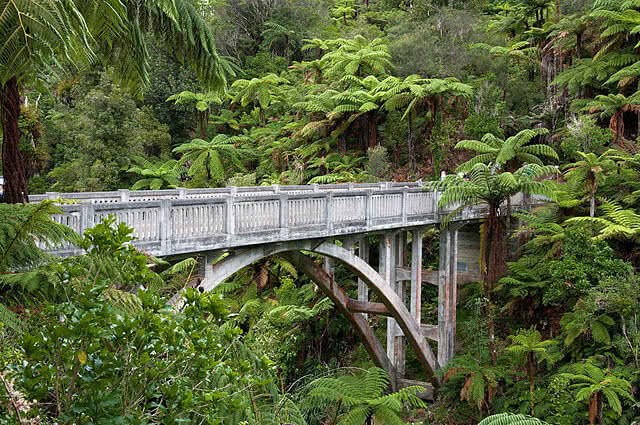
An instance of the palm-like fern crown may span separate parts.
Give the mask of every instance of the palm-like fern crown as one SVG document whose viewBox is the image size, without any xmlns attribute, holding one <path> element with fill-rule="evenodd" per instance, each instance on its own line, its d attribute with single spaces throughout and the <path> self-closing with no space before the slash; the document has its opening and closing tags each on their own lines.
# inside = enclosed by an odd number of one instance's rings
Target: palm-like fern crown
<svg viewBox="0 0 640 425">
<path fill-rule="evenodd" d="M 614 114 L 627 111 L 640 112 L 640 94 L 635 94 L 628 97 L 622 94 L 597 95 L 595 99 L 582 100 L 573 103 L 577 106 L 584 104 L 582 110 L 592 113 L 600 112 L 600 118 L 607 119 L 613 116 Z"/>
<path fill-rule="evenodd" d="M 232 85 L 232 91 L 233 95 L 232 100 L 235 103 L 239 103 L 244 107 L 250 104 L 258 104 L 261 108 L 266 108 L 278 94 L 279 86 L 285 84 L 289 84 L 288 80 L 275 74 L 271 73 L 259 78 L 252 78 L 251 80 L 241 79 L 236 80 Z"/>
<path fill-rule="evenodd" d="M 606 177 L 607 173 L 610 173 L 616 169 L 616 164 L 614 158 L 618 151 L 611 149 L 598 156 L 591 152 L 586 153 L 582 152 L 577 152 L 582 159 L 573 163 L 564 165 L 565 173 L 565 177 L 568 182 L 570 190 L 576 190 L 584 183 L 586 192 L 595 191 L 599 183 Z"/>
<path fill-rule="evenodd" d="M 376 424 L 405 425 L 398 415 L 405 405 L 413 407 L 421 407 L 425 405 L 416 395 L 416 391 L 423 391 L 421 387 L 407 387 L 390 394 L 384 394 L 389 385 L 389 377 L 384 370 L 377 368 L 372 368 L 359 375 L 345 375 L 338 378 L 322 378 L 311 383 L 312 388 L 307 397 L 303 406 L 309 409 L 326 409 L 327 405 L 339 405 L 339 408 L 343 408 L 347 411 L 339 420 L 338 425 L 362 425 L 368 418 L 373 417 Z"/>
<path fill-rule="evenodd" d="M 324 55 L 322 59 L 326 64 L 328 74 L 337 76 L 352 75 L 364 76 L 369 74 L 380 75 L 393 68 L 387 42 L 378 38 L 370 41 L 360 35 L 358 35 L 350 40 L 339 39 L 335 41 L 334 46 L 337 45 L 337 48 Z"/>
<path fill-rule="evenodd" d="M 640 12 L 634 9 L 638 8 L 638 2 L 634 0 L 626 1 L 599 0 L 594 3 L 594 8 L 590 16 L 597 19 L 603 19 L 600 37 L 608 40 L 600 49 L 594 59 L 598 59 L 600 55 L 608 53 L 615 47 L 619 45 L 629 34 L 633 34 L 640 31 Z M 635 46 L 637 49 L 640 43 Z"/>
<path fill-rule="evenodd" d="M 87 22 L 73 2 L 62 2 L 55 0 L 19 0 L 0 2 L 0 36 L 3 42 L 0 52 L 0 84 L 6 83 L 11 77 L 38 72 L 44 61 L 51 59 L 60 47 L 69 59 L 83 60 L 93 60 L 95 56 L 91 47 L 91 32 Z M 103 9 L 98 3 L 94 7 L 94 12 L 90 17 L 99 16 L 112 7 L 115 15 L 114 30 L 121 32 L 124 28 L 123 17 L 126 13 L 119 1 L 96 2 L 105 4 Z"/>
<path fill-rule="evenodd" d="M 589 401 L 595 393 L 602 393 L 606 402 L 618 415 L 622 415 L 622 398 L 634 403 L 636 403 L 631 393 L 631 386 L 630 382 L 618 376 L 610 370 L 598 367 L 591 359 L 584 362 L 572 364 L 571 372 L 558 374 L 559 376 L 574 382 L 569 388 L 576 390 L 576 399 L 579 401 Z"/>
<path fill-rule="evenodd" d="M 475 43 L 470 46 L 472 48 L 477 48 L 486 50 L 491 54 L 497 57 L 505 57 L 516 61 L 527 62 L 537 62 L 536 47 L 530 46 L 528 41 L 519 41 L 508 47 L 500 46 L 494 46 L 484 43 Z"/>
<path fill-rule="evenodd" d="M 196 109 L 202 112 L 209 110 L 209 105 L 213 103 L 220 104 L 224 101 L 219 94 L 214 92 L 202 93 L 196 93 L 189 91 L 183 91 L 167 98 L 167 101 L 174 101 L 176 105 L 184 104 L 186 103 L 195 105 Z"/>
<path fill-rule="evenodd" d="M 187 170 L 179 164 L 177 160 L 169 160 L 165 162 L 153 163 L 145 158 L 137 157 L 133 159 L 138 165 L 132 167 L 127 171 L 138 174 L 144 177 L 136 182 L 132 187 L 132 190 L 136 190 L 148 188 L 152 190 L 156 190 L 164 188 L 177 188 L 180 184 L 180 175 Z"/>
<path fill-rule="evenodd" d="M 478 425 L 550 425 L 545 422 L 537 418 L 522 414 L 504 413 L 494 415 L 490 416 L 482 420 Z"/>
<path fill-rule="evenodd" d="M 55 221 L 52 216 L 61 213 L 61 209 L 51 201 L 44 201 L 38 204 L 19 204 L 15 205 L 0 203 L 0 275 L 12 272 L 24 270 L 37 265 L 48 257 L 40 249 L 39 245 L 50 246 L 56 246 L 65 242 L 78 242 L 78 235 L 71 229 Z"/>
<path fill-rule="evenodd" d="M 625 209 L 614 202 L 604 201 L 600 207 L 604 213 L 604 217 L 573 217 L 566 221 L 566 223 L 589 223 L 594 224 L 598 232 L 596 239 L 628 239 L 637 242 L 640 238 L 640 215 L 631 209 Z"/>
<path fill-rule="evenodd" d="M 524 246 L 527 252 L 533 256 L 542 259 L 547 259 L 559 254 L 566 238 L 565 228 L 558 221 L 558 206 L 553 204 L 538 211 L 530 212 L 517 213 L 513 215 L 525 224 L 517 231 L 517 235 L 528 235 L 532 234 L 534 236 Z"/>
<path fill-rule="evenodd" d="M 224 87 L 228 74 L 234 74 L 233 68 L 217 55 L 213 36 L 207 25 L 191 2 L 183 0 L 120 1 L 116 0 L 94 1 L 20 0 L 0 1 L 0 35 L 4 41 L 0 54 L 0 83 L 4 84 L 11 76 L 34 75 L 62 49 L 66 59 L 73 61 L 93 61 L 98 53 L 116 67 L 120 76 L 134 89 L 138 90 L 149 82 L 149 57 L 143 36 L 143 32 L 152 32 L 161 41 L 174 47 L 173 51 L 183 60 L 190 63 L 204 82 L 211 87 Z"/>
<path fill-rule="evenodd" d="M 558 157 L 554 149 L 547 145 L 543 144 L 537 144 L 529 145 L 528 143 L 537 136 L 547 134 L 549 131 L 543 128 L 524 130 L 513 136 L 505 140 L 499 138 L 488 132 L 480 141 L 476 140 L 463 140 L 455 146 L 459 149 L 468 149 L 479 153 L 470 160 L 460 165 L 457 169 L 458 172 L 465 172 L 469 171 L 477 164 L 482 163 L 487 164 L 494 163 L 503 169 L 506 163 L 515 159 L 521 163 L 526 163 L 543 165 L 543 161 L 538 157 L 542 156 L 558 160 Z"/>
<path fill-rule="evenodd" d="M 213 178 L 220 179 L 224 177 L 225 171 L 230 165 L 240 170 L 244 170 L 243 155 L 250 154 L 250 151 L 244 148 L 236 146 L 236 143 L 249 140 L 246 136 L 230 136 L 223 134 L 219 134 L 209 141 L 194 138 L 191 142 L 183 144 L 173 149 L 173 152 L 183 154 L 180 160 L 182 163 L 191 161 L 191 165 L 189 168 L 189 175 L 194 175 L 202 172 L 208 169 Z M 227 160 L 230 164 L 224 165 Z"/>
<path fill-rule="evenodd" d="M 440 182 L 437 182 L 432 186 L 443 191 L 439 203 L 442 208 L 453 205 L 459 206 L 454 212 L 465 207 L 483 203 L 497 208 L 506 198 L 520 192 L 531 194 L 539 194 L 551 197 L 552 187 L 549 182 L 537 181 L 537 179 L 554 174 L 558 170 L 553 166 L 543 166 L 536 164 L 530 164 L 523 166 L 514 172 L 499 172 L 495 166 L 480 163 L 473 166 L 469 173 L 469 180 L 455 174 L 448 176 Z"/>
<path fill-rule="evenodd" d="M 536 330 L 531 330 L 518 333 L 518 334 L 509 336 L 513 344 L 507 348 L 507 351 L 521 356 L 532 354 L 536 355 L 537 362 L 545 361 L 552 362 L 553 360 L 548 350 L 552 346 L 556 344 L 556 342 L 552 340 L 547 340 L 543 341 L 540 333 Z"/>
<path fill-rule="evenodd" d="M 599 88 L 604 84 L 610 84 L 620 80 L 612 78 L 619 72 L 628 77 L 627 73 L 632 73 L 636 68 L 632 66 L 640 59 L 630 51 L 621 50 L 604 55 L 595 61 L 591 58 L 585 58 L 576 60 L 573 66 L 562 72 L 554 79 L 553 84 L 568 87 L 571 93 L 578 93 L 580 89 L 587 87 Z"/>
</svg>

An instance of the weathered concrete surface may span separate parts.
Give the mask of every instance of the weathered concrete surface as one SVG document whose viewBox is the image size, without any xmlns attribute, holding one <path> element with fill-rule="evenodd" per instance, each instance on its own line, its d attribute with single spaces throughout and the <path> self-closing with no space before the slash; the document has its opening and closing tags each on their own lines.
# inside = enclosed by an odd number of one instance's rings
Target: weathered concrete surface
<svg viewBox="0 0 640 425">
<path fill-rule="evenodd" d="M 397 323 L 415 353 L 417 358 L 435 388 L 440 385 L 434 373 L 439 367 L 436 357 L 424 337 L 419 323 L 414 320 L 404 303 L 388 282 L 368 264 L 357 256 L 337 245 L 323 240 L 303 240 L 257 246 L 237 251 L 212 266 L 212 279 L 206 279 L 201 283 L 200 288 L 205 291 L 211 290 L 232 275 L 243 268 L 261 259 L 277 254 L 305 251 L 317 253 L 341 262 L 359 276 L 379 297 Z M 334 281 L 330 279 L 333 285 L 337 286 Z"/>
</svg>

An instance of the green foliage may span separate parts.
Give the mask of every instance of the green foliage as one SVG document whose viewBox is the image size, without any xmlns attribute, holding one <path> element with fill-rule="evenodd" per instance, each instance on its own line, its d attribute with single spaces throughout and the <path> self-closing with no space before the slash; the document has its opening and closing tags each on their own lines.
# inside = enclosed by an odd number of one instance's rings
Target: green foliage
<svg viewBox="0 0 640 425">
<path fill-rule="evenodd" d="M 475 140 L 463 140 L 455 146 L 459 149 L 467 149 L 475 151 L 478 155 L 466 162 L 460 165 L 457 169 L 458 172 L 467 172 L 471 170 L 475 164 L 481 163 L 488 164 L 492 163 L 497 165 L 504 169 L 514 168 L 509 165 L 515 162 L 519 165 L 524 163 L 542 165 L 543 163 L 539 156 L 558 159 L 556 152 L 549 146 L 545 144 L 529 144 L 532 139 L 539 136 L 547 134 L 548 130 L 541 128 L 532 130 L 524 130 L 506 140 L 502 140 L 490 133 L 485 134 L 481 141 Z"/>
<path fill-rule="evenodd" d="M 247 149 L 241 146 L 237 146 L 238 142 L 246 141 L 247 137 L 237 136 L 229 136 L 222 134 L 218 134 L 211 141 L 207 141 L 200 139 L 195 139 L 188 143 L 186 143 L 174 148 L 173 152 L 182 154 L 179 163 L 190 163 L 188 171 L 188 175 L 193 176 L 200 174 L 205 174 L 208 183 L 219 184 L 223 182 L 226 176 L 235 171 L 244 171 L 243 157 L 250 153 Z"/>
<path fill-rule="evenodd" d="M 461 387 L 459 395 L 461 401 L 467 401 L 470 405 L 474 405 L 481 413 L 483 409 L 489 409 L 493 399 L 498 389 L 498 381 L 506 375 L 503 367 L 482 364 L 479 360 L 467 354 L 455 357 L 443 368 L 442 372 L 445 382 L 450 380 Z"/>
<path fill-rule="evenodd" d="M 149 108 L 138 108 L 134 99 L 111 81 L 106 75 L 101 75 L 99 84 L 87 90 L 77 86 L 73 91 L 73 100 L 71 104 L 57 103 L 48 113 L 43 123 L 43 132 L 42 143 L 47 146 L 51 156 L 53 169 L 46 176 L 53 184 L 50 190 L 70 192 L 112 190 L 131 186 L 134 182 L 129 182 L 122 171 L 133 166 L 133 157 L 144 157 L 148 160 L 154 157 L 166 157 L 169 152 L 170 137 L 167 126 L 158 122 Z"/>
<path fill-rule="evenodd" d="M 315 380 L 310 384 L 311 388 L 304 401 L 303 407 L 312 411 L 317 410 L 328 411 L 335 423 L 342 425 L 354 425 L 368 423 L 373 419 L 375 423 L 399 425 L 405 423 L 399 415 L 405 406 L 414 407 L 425 407 L 424 403 L 416 396 L 416 392 L 425 390 L 420 387 L 412 386 L 406 387 L 396 392 L 385 394 L 389 384 L 389 377 L 384 370 L 377 368 L 371 368 L 357 375 L 344 375 L 337 378 L 323 378 Z"/>
<path fill-rule="evenodd" d="M 149 189 L 153 190 L 166 189 L 172 189 L 180 186 L 180 179 L 182 172 L 181 167 L 178 166 L 178 162 L 174 160 L 170 160 L 166 162 L 154 164 L 142 157 L 138 157 L 133 159 L 140 165 L 129 168 L 128 172 L 139 174 L 145 178 L 136 181 L 131 188 L 132 190 Z"/>
<path fill-rule="evenodd" d="M 493 415 L 486 418 L 479 422 L 478 425 L 548 425 L 547 423 L 537 418 L 531 416 L 519 414 L 507 413 L 501 413 L 499 414 Z"/>
<path fill-rule="evenodd" d="M 596 418 L 600 413 L 600 406 L 606 405 L 611 409 L 619 416 L 622 414 L 622 405 L 623 401 L 634 403 L 634 399 L 631 393 L 631 384 L 626 380 L 619 377 L 610 371 L 599 367 L 590 360 L 583 362 L 571 365 L 571 372 L 563 373 L 559 375 L 574 383 L 569 387 L 574 391 L 577 401 L 588 402 L 589 406 L 589 416 L 592 424 Z"/>
<path fill-rule="evenodd" d="M 625 279 L 630 276 L 630 268 L 628 264 L 621 260 L 614 258 L 613 251 L 604 242 L 592 240 L 587 229 L 573 228 L 567 228 L 567 238 L 563 246 L 563 256 L 549 263 L 549 273 L 551 280 L 542 298 L 545 304 L 565 304 L 574 305 L 577 299 L 600 282 L 608 278 L 616 278 Z"/>
<path fill-rule="evenodd" d="M 25 270 L 40 264 L 48 258 L 41 248 L 59 246 L 66 242 L 77 242 L 78 238 L 72 230 L 54 220 L 51 215 L 62 212 L 60 208 L 51 201 L 44 201 L 37 204 L 12 205 L 0 203 L 0 273 L 6 276 L 7 273 Z"/>
<path fill-rule="evenodd" d="M 390 169 L 390 165 L 386 148 L 382 146 L 376 146 L 378 147 L 367 149 L 367 155 L 368 159 L 366 168 L 368 173 L 380 180 L 384 180 L 389 174 Z"/>
<path fill-rule="evenodd" d="M 590 116 L 586 115 L 570 120 L 567 125 L 567 137 L 564 138 L 561 144 L 561 148 L 566 158 L 570 160 L 576 160 L 580 159 L 578 152 L 591 152 L 599 154 L 604 152 L 604 147 L 608 145 L 612 139 L 611 131 L 607 129 L 603 129 L 596 125 L 596 121 Z"/>
</svg>

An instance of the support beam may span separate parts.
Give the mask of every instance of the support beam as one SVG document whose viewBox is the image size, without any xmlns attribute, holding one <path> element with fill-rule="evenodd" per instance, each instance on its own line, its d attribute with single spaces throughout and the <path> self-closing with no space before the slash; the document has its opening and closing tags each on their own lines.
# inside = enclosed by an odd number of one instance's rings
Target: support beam
<svg viewBox="0 0 640 425">
<path fill-rule="evenodd" d="M 428 339 L 433 341 L 438 342 L 438 325 L 433 325 L 423 324 L 419 326 L 425 339 Z M 402 329 L 396 328 L 396 336 L 404 336 Z"/>
<path fill-rule="evenodd" d="M 333 301 L 337 308 L 347 319 L 354 328 L 363 342 L 366 349 L 376 365 L 384 369 L 390 374 L 392 389 L 398 389 L 394 378 L 396 374 L 393 366 L 376 336 L 375 333 L 361 313 L 357 313 L 351 312 L 348 306 L 351 299 L 344 291 L 344 290 L 333 281 L 333 277 L 329 275 L 311 259 L 307 256 L 299 252 L 286 252 L 281 255 L 301 270 L 320 287 L 323 292 Z"/>
<path fill-rule="evenodd" d="M 299 241 L 292 241 L 254 246 L 238 252 L 233 256 L 227 257 L 216 263 L 213 268 L 214 274 L 214 280 L 200 286 L 205 292 L 213 289 L 220 283 L 241 269 L 255 262 L 270 256 L 286 252 L 300 251 L 305 252 L 314 252 L 340 261 L 365 281 L 370 288 L 376 291 L 377 295 L 396 319 L 424 372 L 435 387 L 439 387 L 441 381 L 434 375 L 439 366 L 438 360 L 423 336 L 419 325 L 413 318 L 405 305 L 386 280 L 368 264 L 358 257 L 334 244 L 320 240 L 307 239 Z"/>
<path fill-rule="evenodd" d="M 355 312 L 364 313 L 368 313 L 387 316 L 391 316 L 391 314 L 387 307 L 383 303 L 371 302 L 365 302 L 349 298 L 347 306 L 350 311 Z"/>
<path fill-rule="evenodd" d="M 358 244 L 358 257 L 364 261 L 368 263 L 369 262 L 370 250 L 369 241 L 366 235 L 359 239 Z M 362 279 L 358 278 L 358 292 L 357 297 L 359 301 L 364 302 L 369 302 L 369 288 Z"/>
<path fill-rule="evenodd" d="M 439 272 L 436 270 L 423 269 L 421 272 L 421 280 L 423 284 L 430 284 L 438 287 Z M 396 273 L 398 281 L 408 281 L 412 279 L 412 267 L 398 267 Z"/>
</svg>

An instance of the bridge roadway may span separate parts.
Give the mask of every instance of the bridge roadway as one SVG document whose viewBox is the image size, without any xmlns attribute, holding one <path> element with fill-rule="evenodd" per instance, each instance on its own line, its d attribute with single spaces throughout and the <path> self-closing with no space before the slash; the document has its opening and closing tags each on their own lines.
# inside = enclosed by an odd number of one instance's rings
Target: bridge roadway
<svg viewBox="0 0 640 425">
<path fill-rule="evenodd" d="M 407 343 L 414 351 L 430 383 L 436 388 L 440 383 L 433 373 L 454 355 L 457 277 L 463 269 L 457 257 L 461 226 L 486 216 L 486 207 L 464 208 L 440 234 L 440 270 L 431 272 L 422 269 L 422 233 L 426 228 L 439 224 L 453 209 L 438 208 L 440 193 L 427 190 L 422 182 L 286 186 L 232 187 L 217 189 L 187 189 L 74 193 L 51 193 L 30 196 L 30 202 L 60 198 L 77 202 L 61 205 L 63 213 L 54 217 L 57 222 L 67 225 L 80 234 L 110 214 L 134 228 L 136 239 L 133 246 L 156 256 L 195 255 L 203 258 L 203 280 L 197 284 L 202 291 L 210 290 L 242 268 L 271 255 L 282 255 L 310 277 L 330 298 L 355 329 L 375 363 L 389 371 L 394 387 L 413 382 L 404 379 L 405 347 Z M 438 324 L 421 324 L 421 289 L 424 279 L 438 286 Z M 359 275 L 357 299 L 351 298 L 333 279 L 333 261 L 339 261 Z M 368 321 L 369 314 L 388 315 L 386 350 L 378 340 Z M 379 244 L 378 270 L 374 270 L 369 264 L 372 239 Z M 65 245 L 50 252 L 60 256 L 82 254 L 76 247 Z M 325 256 L 325 268 L 319 268 L 307 255 L 309 251 Z M 513 209 L 525 206 L 522 194 L 512 198 Z M 473 254 L 478 259 L 479 243 L 472 244 Z M 437 358 L 427 340 L 437 343 Z M 374 291 L 375 297 L 369 298 L 369 289 Z M 222 257 L 225 252 L 233 254 Z"/>
</svg>

